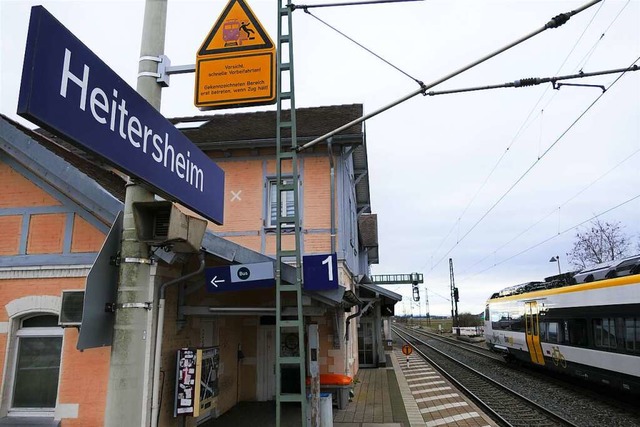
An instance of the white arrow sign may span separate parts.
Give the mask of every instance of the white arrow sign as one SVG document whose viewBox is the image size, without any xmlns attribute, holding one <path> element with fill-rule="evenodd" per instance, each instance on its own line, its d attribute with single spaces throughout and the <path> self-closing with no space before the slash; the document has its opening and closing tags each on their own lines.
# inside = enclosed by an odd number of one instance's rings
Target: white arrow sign
<svg viewBox="0 0 640 427">
<path fill-rule="evenodd" d="M 223 283 L 226 281 L 223 279 L 217 279 L 217 276 L 214 276 L 210 283 L 217 288 L 218 287 L 218 283 Z"/>
</svg>

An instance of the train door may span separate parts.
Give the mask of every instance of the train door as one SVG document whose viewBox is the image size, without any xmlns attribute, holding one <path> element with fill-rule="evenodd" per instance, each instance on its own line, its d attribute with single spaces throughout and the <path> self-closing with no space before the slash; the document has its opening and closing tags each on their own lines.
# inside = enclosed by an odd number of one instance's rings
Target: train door
<svg viewBox="0 0 640 427">
<path fill-rule="evenodd" d="M 526 339 L 532 363 L 543 365 L 545 364 L 544 357 L 540 343 L 538 306 L 536 301 L 534 301 L 525 303 L 525 319 Z"/>
</svg>

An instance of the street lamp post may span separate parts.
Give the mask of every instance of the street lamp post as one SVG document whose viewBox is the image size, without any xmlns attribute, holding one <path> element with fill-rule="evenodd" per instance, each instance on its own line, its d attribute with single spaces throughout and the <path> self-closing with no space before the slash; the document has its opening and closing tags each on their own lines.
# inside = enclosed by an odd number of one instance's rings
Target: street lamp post
<svg viewBox="0 0 640 427">
<path fill-rule="evenodd" d="M 558 273 L 561 274 L 560 259 L 561 258 L 557 255 L 553 257 L 548 261 L 551 262 L 557 262 L 558 269 Z"/>
</svg>

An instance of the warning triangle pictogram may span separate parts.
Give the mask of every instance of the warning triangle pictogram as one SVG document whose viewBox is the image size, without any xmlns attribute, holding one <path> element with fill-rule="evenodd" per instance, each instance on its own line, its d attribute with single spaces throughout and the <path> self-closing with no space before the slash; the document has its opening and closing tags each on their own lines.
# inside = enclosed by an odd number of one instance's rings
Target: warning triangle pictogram
<svg viewBox="0 0 640 427">
<path fill-rule="evenodd" d="M 274 46 L 272 41 L 248 5 L 244 0 L 230 0 L 204 41 L 199 50 L 197 55 L 198 57 L 210 55 L 267 49 L 272 49 Z"/>
</svg>

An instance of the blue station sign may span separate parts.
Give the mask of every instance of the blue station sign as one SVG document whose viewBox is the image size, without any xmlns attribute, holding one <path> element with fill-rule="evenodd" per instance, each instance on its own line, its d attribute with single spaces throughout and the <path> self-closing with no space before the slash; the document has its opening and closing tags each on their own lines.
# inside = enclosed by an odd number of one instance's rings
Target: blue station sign
<svg viewBox="0 0 640 427">
<path fill-rule="evenodd" d="M 274 270 L 274 266 L 273 262 L 268 261 L 259 263 L 231 265 L 228 266 L 205 268 L 206 286 L 207 291 L 213 293 L 275 287 Z"/>
<path fill-rule="evenodd" d="M 317 291 L 337 289 L 339 285 L 337 266 L 337 256 L 335 252 L 334 254 L 308 255 L 303 257 L 303 286 L 305 290 Z"/>
<path fill-rule="evenodd" d="M 43 7 L 34 5 L 31 12 L 17 114 L 63 137 L 79 147 L 88 150 L 129 175 L 143 181 L 155 192 L 170 200 L 180 203 L 217 224 L 223 224 L 224 186 L 224 172 L 218 166 Z"/>
</svg>

